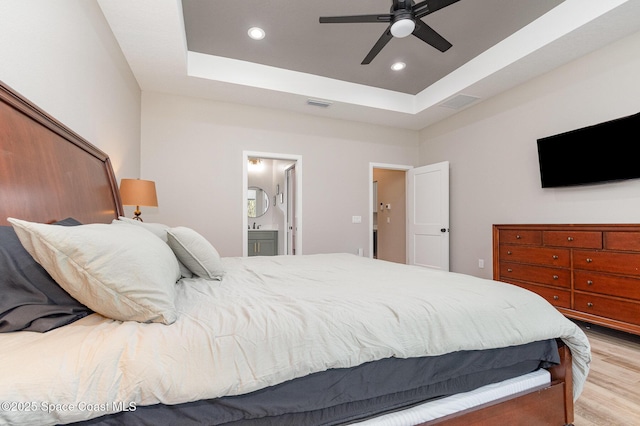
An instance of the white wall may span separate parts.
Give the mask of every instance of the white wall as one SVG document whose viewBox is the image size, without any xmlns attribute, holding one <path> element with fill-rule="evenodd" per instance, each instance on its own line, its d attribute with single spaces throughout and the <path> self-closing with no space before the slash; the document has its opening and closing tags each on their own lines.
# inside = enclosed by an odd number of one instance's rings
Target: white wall
<svg viewBox="0 0 640 426">
<path fill-rule="evenodd" d="M 142 210 L 146 220 L 191 227 L 209 239 L 223 256 L 242 256 L 242 170 L 243 150 L 296 155 L 301 155 L 303 180 L 302 199 L 303 253 L 347 252 L 356 253 L 360 247 L 368 257 L 369 231 L 369 162 L 413 164 L 418 154 L 418 132 L 315 117 L 272 110 L 157 93 L 142 92 L 142 175 L 156 181 L 160 208 Z M 352 224 L 353 215 L 362 216 L 362 224 Z"/>
<path fill-rule="evenodd" d="M 427 164 L 447 160 L 451 162 L 451 270 L 486 277 L 492 277 L 492 223 L 636 223 L 640 221 L 640 180 L 571 188 L 541 189 L 536 139 L 640 112 L 640 32 L 492 99 L 483 102 L 421 132 L 420 163 Z M 485 270 L 478 269 L 479 258 L 485 259 Z"/>
<path fill-rule="evenodd" d="M 96 1 L 82 0 L 1 0 L 0 8 L 0 80 L 87 140 L 110 155 L 117 177 L 139 177 L 140 165 L 139 139 L 140 135 L 140 90 Z"/>
</svg>

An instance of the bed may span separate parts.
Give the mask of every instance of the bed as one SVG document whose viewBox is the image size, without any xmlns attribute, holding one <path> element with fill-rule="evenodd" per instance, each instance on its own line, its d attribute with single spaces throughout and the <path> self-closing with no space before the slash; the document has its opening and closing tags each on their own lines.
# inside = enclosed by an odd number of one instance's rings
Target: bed
<svg viewBox="0 0 640 426">
<path fill-rule="evenodd" d="M 579 396 L 589 371 L 590 345 L 584 333 L 541 298 L 515 286 L 479 278 L 336 253 L 298 256 L 220 258 L 212 244 L 190 227 L 139 223 L 125 219 L 109 157 L 4 84 L 0 86 L 0 261 L 4 260 L 0 325 L 0 423 L 23 425 L 81 424 L 85 425 L 152 424 L 282 425 L 527 424 L 572 424 L 574 400 Z"/>
</svg>

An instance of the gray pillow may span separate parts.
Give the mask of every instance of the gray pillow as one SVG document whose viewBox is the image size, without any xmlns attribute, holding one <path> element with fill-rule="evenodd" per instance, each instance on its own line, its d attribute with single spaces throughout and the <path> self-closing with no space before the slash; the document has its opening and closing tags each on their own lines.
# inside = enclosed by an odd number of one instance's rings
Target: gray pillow
<svg viewBox="0 0 640 426">
<path fill-rule="evenodd" d="M 92 313 L 90 309 L 72 297 L 56 283 L 41 265 L 37 263 L 22 245 L 12 226 L 0 226 L 0 295 L 0 332 L 26 331 L 45 332 L 73 322 Z M 68 218 L 55 224 L 59 225 L 70 226 L 81 225 L 78 221 L 72 218 Z"/>
</svg>

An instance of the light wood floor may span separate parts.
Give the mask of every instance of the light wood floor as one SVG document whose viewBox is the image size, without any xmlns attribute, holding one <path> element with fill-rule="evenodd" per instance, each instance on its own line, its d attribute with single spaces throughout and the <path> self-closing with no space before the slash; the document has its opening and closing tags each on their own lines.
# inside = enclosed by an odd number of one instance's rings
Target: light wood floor
<svg viewBox="0 0 640 426">
<path fill-rule="evenodd" d="M 581 328 L 586 332 L 592 347 L 592 362 L 590 372 L 582 394 L 575 405 L 575 426 L 615 426 L 640 425 L 640 337 L 595 326 L 590 326 L 580 323 Z"/>
</svg>

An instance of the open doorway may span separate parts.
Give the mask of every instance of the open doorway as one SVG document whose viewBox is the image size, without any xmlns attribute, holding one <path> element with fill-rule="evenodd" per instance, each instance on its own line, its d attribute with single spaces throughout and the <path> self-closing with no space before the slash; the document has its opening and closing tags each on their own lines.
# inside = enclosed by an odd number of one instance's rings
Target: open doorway
<svg viewBox="0 0 640 426">
<path fill-rule="evenodd" d="M 298 232 L 297 223 L 298 223 L 297 219 L 298 213 L 295 200 L 297 199 L 297 175 L 296 177 L 297 162 L 294 162 L 285 168 L 285 187 L 284 194 L 280 195 L 281 199 L 286 195 L 286 214 L 285 219 L 286 239 L 283 254 L 294 255 L 297 253 L 296 242 L 297 230 Z"/>
<path fill-rule="evenodd" d="M 396 208 L 381 192 L 381 174 L 374 179 L 374 170 L 394 170 L 401 171 L 405 178 L 404 192 L 406 196 L 404 222 L 406 226 L 405 237 L 406 246 L 404 262 L 400 257 L 399 262 L 448 271 L 450 262 L 449 255 L 449 162 L 445 161 L 428 165 L 416 167 L 399 165 L 370 163 L 369 181 L 370 195 L 370 203 L 376 207 L 372 209 L 370 220 L 370 258 L 374 255 L 374 237 L 377 236 L 376 251 L 377 257 L 381 259 L 381 247 L 385 243 L 380 232 L 380 225 L 400 220 L 401 215 L 395 218 L 389 214 Z"/>
<path fill-rule="evenodd" d="M 297 254 L 302 254 L 302 191 L 302 157 L 298 155 L 243 151 L 243 256 Z M 259 204 L 255 198 L 259 195 Z"/>
<path fill-rule="evenodd" d="M 370 252 L 372 257 L 398 263 L 407 263 L 406 240 L 407 233 L 406 206 L 406 172 L 413 167 L 409 166 L 384 164 L 376 164 L 372 163 L 370 167 L 370 173 L 372 209 L 371 213 Z"/>
</svg>

